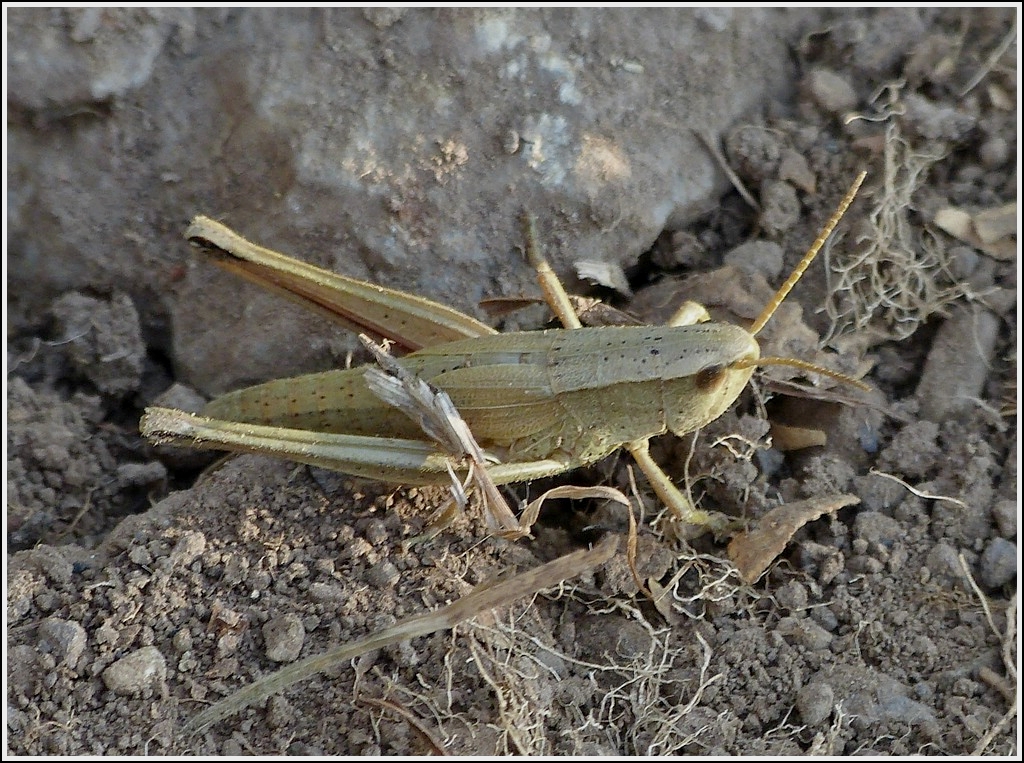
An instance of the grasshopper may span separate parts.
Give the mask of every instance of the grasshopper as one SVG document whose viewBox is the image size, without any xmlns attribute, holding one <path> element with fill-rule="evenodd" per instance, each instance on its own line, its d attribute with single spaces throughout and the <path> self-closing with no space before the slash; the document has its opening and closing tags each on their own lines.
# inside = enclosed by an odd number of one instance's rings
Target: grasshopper
<svg viewBox="0 0 1024 763">
<path fill-rule="evenodd" d="M 597 461 L 622 446 L 633 455 L 655 492 L 681 523 L 701 529 L 721 529 L 721 517 L 697 510 L 649 455 L 648 438 L 670 431 L 683 436 L 715 420 L 733 404 L 758 366 L 773 364 L 794 366 L 865 386 L 838 373 L 792 358 L 761 357 L 756 336 L 804 273 L 853 200 L 866 174 L 861 172 L 803 258 L 749 329 L 710 321 L 704 308 L 682 310 L 665 326 L 582 328 L 560 283 L 528 235 L 527 250 L 549 303 L 566 328 L 503 334 L 451 308 L 417 296 L 338 275 L 253 244 L 219 223 L 200 215 L 192 223 L 185 236 L 219 266 L 304 304 L 346 327 L 391 341 L 397 350 L 408 353 L 399 361 L 411 374 L 446 392 L 493 463 L 486 468 L 495 484 L 519 482 L 559 473 Z M 371 479 L 412 485 L 448 482 L 453 456 L 426 440 L 418 423 L 372 393 L 358 367 L 276 380 L 223 395 L 210 402 L 201 417 L 165 408 L 148 408 L 139 427 L 154 442 L 173 442 L 197 447 L 268 454 Z"/>
</svg>

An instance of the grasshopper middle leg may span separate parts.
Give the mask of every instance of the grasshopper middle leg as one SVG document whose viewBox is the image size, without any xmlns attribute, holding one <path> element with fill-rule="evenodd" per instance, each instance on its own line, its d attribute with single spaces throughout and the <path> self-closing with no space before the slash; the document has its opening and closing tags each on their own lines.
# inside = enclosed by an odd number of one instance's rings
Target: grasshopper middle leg
<svg viewBox="0 0 1024 763">
<path fill-rule="evenodd" d="M 649 450 L 649 438 L 641 438 L 624 445 L 648 479 L 656 495 L 673 513 L 676 519 L 683 524 L 718 530 L 724 527 L 723 516 L 697 509 L 690 498 L 677 488 L 670 478 L 651 456 Z M 562 284 L 539 248 L 533 218 L 528 213 L 524 218 L 524 231 L 526 242 L 526 253 L 530 264 L 536 269 L 538 281 L 549 305 L 564 327 L 568 329 L 582 328 L 581 323 Z M 691 325 L 709 320 L 709 315 L 703 306 L 693 302 L 685 302 L 668 323 L 674 326 Z"/>
</svg>

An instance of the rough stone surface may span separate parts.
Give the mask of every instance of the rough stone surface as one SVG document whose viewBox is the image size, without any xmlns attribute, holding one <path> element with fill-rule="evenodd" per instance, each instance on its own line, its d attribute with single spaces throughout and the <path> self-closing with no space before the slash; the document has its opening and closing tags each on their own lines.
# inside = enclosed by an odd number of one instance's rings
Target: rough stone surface
<svg viewBox="0 0 1024 763">
<path fill-rule="evenodd" d="M 51 617 L 41 623 L 39 629 L 39 641 L 41 650 L 53 655 L 58 664 L 62 662 L 72 669 L 76 667 L 86 645 L 86 633 L 82 626 L 77 622 Z"/>
<path fill-rule="evenodd" d="M 1016 545 L 1002 538 L 995 538 L 986 547 L 981 556 L 981 580 L 988 588 L 997 588 L 1016 579 L 1018 574 L 1018 554 Z"/>
<path fill-rule="evenodd" d="M 841 115 L 852 110 L 857 105 L 858 99 L 857 92 L 848 80 L 833 71 L 825 69 L 816 69 L 808 75 L 807 86 L 814 101 L 825 111 L 834 115 Z"/>
<path fill-rule="evenodd" d="M 825 681 L 815 681 L 802 686 L 797 695 L 796 706 L 802 720 L 809 725 L 818 725 L 831 715 L 834 702 L 834 689 Z"/>
<path fill-rule="evenodd" d="M 290 613 L 275 617 L 266 623 L 262 630 L 266 646 L 266 652 L 268 659 L 278 662 L 292 662 L 299 656 L 305 637 L 305 631 L 301 618 Z"/>
<path fill-rule="evenodd" d="M 166 678 L 166 662 L 160 650 L 154 646 L 147 646 L 133 652 L 111 664 L 102 674 L 103 681 L 108 689 L 120 695 L 131 695 L 162 686 Z"/>
<path fill-rule="evenodd" d="M 328 364 L 347 346 L 306 316 L 197 262 L 180 237 L 187 219 L 200 212 L 219 218 L 253 240 L 335 270 L 414 291 L 472 312 L 480 298 L 533 291 L 533 275 L 518 254 L 521 210 L 535 211 L 547 254 L 563 274 L 582 251 L 592 259 L 632 263 L 664 229 L 693 219 L 725 182 L 692 130 L 713 134 L 793 88 L 786 43 L 801 23 L 801 14 L 772 12 L 594 11 L 477 10 L 411 11 L 383 27 L 357 9 L 282 11 L 168 9 L 157 12 L 106 9 L 90 22 L 95 31 L 80 41 L 71 36 L 82 15 L 75 11 L 21 9 L 10 17 L 10 73 L 12 202 L 9 207 L 10 292 L 28 306 L 49 290 L 127 288 L 147 324 L 170 322 L 167 350 L 185 380 L 207 393 L 274 375 L 283 364 L 298 371 Z M 500 144 L 509 129 L 520 135 L 520 149 L 510 155 Z M 35 130 L 39 122 L 73 129 Z"/>
<path fill-rule="evenodd" d="M 922 415 L 933 421 L 939 421 L 956 412 L 974 411 L 987 374 L 987 369 L 992 360 L 999 327 L 999 319 L 989 311 L 981 308 L 959 310 L 939 329 L 918 385 L 917 394 L 921 400 Z"/>
<path fill-rule="evenodd" d="M 58 326 L 59 341 L 67 344 L 71 364 L 85 375 L 104 394 L 123 395 L 137 390 L 140 385 L 145 355 L 145 346 L 141 336 L 138 313 L 127 294 L 117 293 L 108 300 L 102 300 L 71 291 L 54 302 L 51 308 Z"/>
</svg>

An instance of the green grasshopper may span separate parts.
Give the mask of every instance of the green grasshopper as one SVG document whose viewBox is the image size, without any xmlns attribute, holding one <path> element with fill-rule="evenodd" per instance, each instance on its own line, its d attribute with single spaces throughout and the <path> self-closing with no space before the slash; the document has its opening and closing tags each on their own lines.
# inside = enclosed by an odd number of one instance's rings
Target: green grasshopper
<svg viewBox="0 0 1024 763">
<path fill-rule="evenodd" d="M 493 463 L 486 468 L 495 485 L 526 481 L 593 463 L 621 447 L 628 449 L 647 476 L 656 494 L 681 522 L 702 529 L 720 529 L 720 518 L 696 509 L 649 455 L 648 438 L 670 431 L 683 436 L 715 420 L 735 402 L 757 366 L 776 364 L 799 367 L 864 387 L 848 377 L 796 359 L 761 357 L 756 336 L 802 275 L 853 200 L 866 174 L 860 174 L 804 257 L 750 328 L 711 322 L 702 307 L 662 326 L 582 328 L 561 285 L 528 236 L 527 250 L 550 304 L 566 328 L 503 334 L 455 310 L 424 298 L 334 274 L 253 244 L 212 219 L 196 217 L 185 236 L 224 269 L 283 294 L 345 326 L 391 342 L 397 350 L 409 353 L 398 361 L 409 373 L 446 392 Z M 155 442 L 173 442 L 197 447 L 268 454 L 371 479 L 413 485 L 446 483 L 453 467 L 465 473 L 466 467 L 425 437 L 421 425 L 371 392 L 359 367 L 276 380 L 223 395 L 210 402 L 201 417 L 170 409 L 148 408 L 139 425 L 143 434 Z M 522 531 L 512 517 L 501 530 Z"/>
</svg>

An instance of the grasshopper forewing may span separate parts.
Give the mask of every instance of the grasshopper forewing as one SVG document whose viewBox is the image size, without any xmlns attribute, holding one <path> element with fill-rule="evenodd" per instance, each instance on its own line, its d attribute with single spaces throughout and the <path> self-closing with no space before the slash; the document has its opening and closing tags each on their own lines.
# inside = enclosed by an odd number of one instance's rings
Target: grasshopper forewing
<svg viewBox="0 0 1024 763">
<path fill-rule="evenodd" d="M 256 246 L 207 218 L 196 218 L 188 234 L 217 264 L 329 314 L 335 321 L 394 341 L 413 352 L 399 361 L 413 374 L 447 393 L 479 442 L 496 462 L 488 470 L 496 484 L 530 480 L 591 463 L 623 446 L 634 455 L 658 495 L 685 524 L 714 528 L 717 519 L 696 509 L 648 455 L 648 438 L 669 431 L 681 436 L 714 420 L 733 404 L 758 364 L 787 364 L 857 383 L 839 374 L 790 358 L 762 358 L 755 336 L 806 269 L 854 197 L 865 175 L 861 173 L 812 247 L 751 328 L 708 322 L 687 325 L 581 328 L 499 334 L 470 317 L 426 299 L 339 276 Z M 367 387 L 362 369 L 349 369 L 278 380 L 224 395 L 210 402 L 202 417 L 165 409 L 149 409 L 139 425 L 145 435 L 158 442 L 171 441 L 199 447 L 271 454 L 356 475 L 395 483 L 432 484 L 448 481 L 450 457 L 428 442 L 415 422 L 377 397 Z M 544 282 L 545 293 L 562 288 L 550 272 Z M 533 248 L 531 258 L 542 273 L 546 264 Z"/>
</svg>

